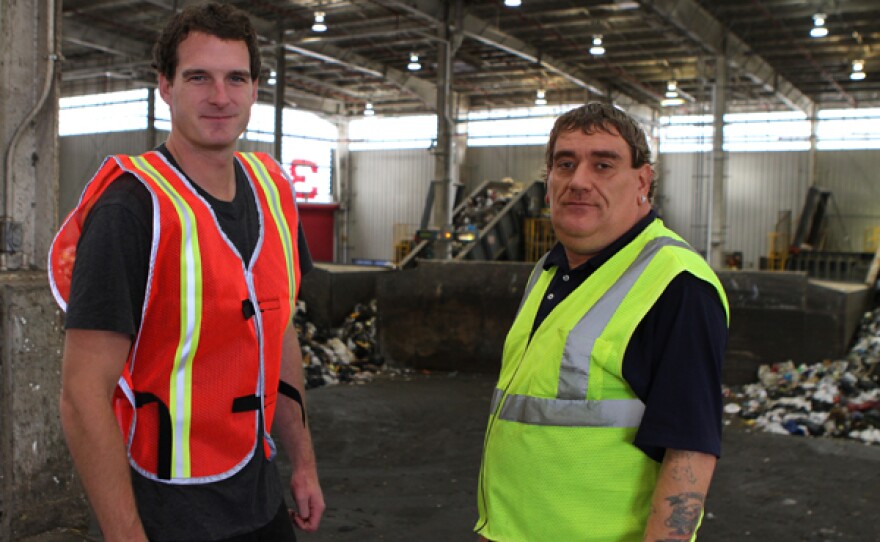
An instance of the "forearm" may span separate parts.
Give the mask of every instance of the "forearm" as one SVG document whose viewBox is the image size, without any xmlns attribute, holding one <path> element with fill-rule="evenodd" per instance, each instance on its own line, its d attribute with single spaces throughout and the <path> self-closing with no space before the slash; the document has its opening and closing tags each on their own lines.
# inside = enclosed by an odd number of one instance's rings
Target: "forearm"
<svg viewBox="0 0 880 542">
<path fill-rule="evenodd" d="M 146 540 L 137 511 L 131 485 L 130 474 L 122 437 L 115 418 L 109 408 L 94 408 L 86 402 L 70 399 L 66 395 L 62 397 L 61 414 L 65 437 L 77 470 L 98 520 L 106 541 Z"/>
<path fill-rule="evenodd" d="M 301 396 L 302 404 L 284 396 L 280 396 L 276 408 L 275 420 L 278 434 L 292 465 L 291 490 L 296 503 L 296 510 L 292 518 L 298 527 L 308 532 L 313 532 L 318 528 L 325 506 L 317 474 L 317 468 L 306 413 L 306 405 L 302 359 L 295 330 L 291 324 L 284 335 L 280 375 L 282 380 L 296 389 Z"/>
<path fill-rule="evenodd" d="M 707 493 L 717 460 L 713 455 L 696 452 L 667 449 L 660 471 L 653 495 L 651 509 L 644 536 L 644 542 L 662 542 L 688 540 L 692 538 L 701 518 Z"/>
<path fill-rule="evenodd" d="M 282 381 L 294 387 L 300 394 L 302 401 L 301 405 L 289 397 L 279 394 L 276 410 L 276 428 L 285 452 L 290 460 L 295 471 L 300 468 L 315 468 L 315 460 L 306 412 L 306 401 L 301 352 L 295 334 L 287 333 L 285 337 L 280 376 Z"/>
<path fill-rule="evenodd" d="M 124 363 L 129 343 L 127 337 L 101 334 L 97 332 L 69 331 L 66 340 L 62 372 L 62 387 L 60 410 L 62 426 L 71 455 L 107 542 L 120 541 L 147 541 L 137 510 L 131 484 L 130 473 L 123 437 L 113 412 L 111 400 L 115 383 L 114 377 L 118 378 L 119 355 Z"/>
</svg>

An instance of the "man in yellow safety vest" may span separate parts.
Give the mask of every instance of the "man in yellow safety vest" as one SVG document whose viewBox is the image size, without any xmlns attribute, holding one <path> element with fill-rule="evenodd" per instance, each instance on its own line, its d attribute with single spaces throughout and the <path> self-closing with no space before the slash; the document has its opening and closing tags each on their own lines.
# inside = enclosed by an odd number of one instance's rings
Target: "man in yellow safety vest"
<svg viewBox="0 0 880 542">
<path fill-rule="evenodd" d="M 639 542 L 695 539 L 721 442 L 721 364 L 727 339 L 728 309 L 724 290 L 705 260 L 665 225 L 652 208 L 653 173 L 646 134 L 632 117 L 611 105 L 591 103 L 561 115 L 553 127 L 546 150 L 547 198 L 558 243 L 536 264 L 504 346 L 501 372 L 492 400 L 479 481 L 477 534 L 492 542 Z"/>
</svg>

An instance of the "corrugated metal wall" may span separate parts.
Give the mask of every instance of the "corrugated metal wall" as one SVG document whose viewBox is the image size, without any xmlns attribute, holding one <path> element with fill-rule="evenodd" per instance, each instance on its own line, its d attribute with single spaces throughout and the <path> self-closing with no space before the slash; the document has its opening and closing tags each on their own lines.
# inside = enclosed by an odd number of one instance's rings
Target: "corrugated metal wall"
<svg viewBox="0 0 880 542">
<path fill-rule="evenodd" d="M 817 184 L 832 191 L 832 203 L 829 216 L 829 235 L 831 243 L 837 249 L 847 251 L 861 251 L 866 250 L 864 239 L 866 231 L 880 226 L 880 151 L 819 151 Z M 838 210 L 841 216 L 842 224 L 836 218 Z M 849 236 L 848 241 L 843 235 Z"/>
<path fill-rule="evenodd" d="M 390 260 L 394 258 L 394 225 L 418 225 L 434 170 L 434 157 L 426 150 L 351 152 L 353 190 L 349 244 L 349 258 Z M 742 251 L 744 267 L 756 269 L 768 250 L 768 233 L 774 230 L 780 212 L 791 212 L 792 229 L 796 227 L 808 186 L 809 153 L 804 152 L 730 153 L 727 168 L 727 223 L 725 251 Z M 828 211 L 828 249 L 862 251 L 866 229 L 880 226 L 880 150 L 819 151 L 817 184 L 832 191 L 834 201 Z M 701 251 L 705 249 L 708 181 L 711 169 L 711 156 L 705 154 L 664 154 L 659 159 L 657 204 L 667 223 Z M 83 187 L 106 154 L 119 152 L 136 153 L 146 148 L 146 131 L 61 137 L 61 163 L 60 212 L 63 217 L 74 205 Z M 541 177 L 544 147 L 540 146 L 468 148 L 460 173 L 467 193 L 484 180 L 508 177 L 521 181 Z M 271 143 L 242 142 L 242 149 L 272 151 Z"/>
<path fill-rule="evenodd" d="M 461 179 L 468 193 L 486 180 L 500 180 L 506 177 L 510 177 L 515 181 L 524 182 L 543 178 L 544 166 L 544 146 L 516 146 L 514 147 L 475 147 L 467 149 L 464 162 L 461 169 Z"/>
<path fill-rule="evenodd" d="M 62 220 L 75 206 L 86 184 L 96 172 L 106 156 L 113 154 L 137 154 L 149 148 L 147 131 L 130 131 L 60 137 L 59 215 Z"/>
<path fill-rule="evenodd" d="M 351 184 L 353 192 L 350 213 L 349 244 L 349 255 L 350 259 L 394 260 L 394 244 L 393 231 L 396 224 L 416 225 L 420 222 L 428 191 L 434 172 L 434 158 L 426 149 L 411 150 L 365 151 L 351 152 Z"/>
<path fill-rule="evenodd" d="M 809 154 L 805 152 L 768 152 L 764 153 L 729 153 L 725 176 L 727 191 L 725 252 L 743 252 L 743 267 L 758 268 L 761 256 L 768 253 L 768 234 L 775 229 L 780 212 L 791 212 L 792 229 L 796 224 L 808 185 Z M 658 166 L 657 204 L 667 224 L 699 250 L 705 251 L 707 235 L 708 183 L 711 176 L 711 155 L 707 153 L 661 154 Z"/>
<path fill-rule="evenodd" d="M 744 267 L 758 268 L 761 257 L 767 255 L 769 247 L 768 235 L 775 230 L 780 213 L 791 212 L 791 233 L 796 229 L 809 185 L 809 153 L 805 152 L 730 153 L 727 168 L 727 221 L 725 252 L 742 251 Z M 871 248 L 865 246 L 866 233 L 880 226 L 880 150 L 859 150 L 855 151 L 819 151 L 817 157 L 817 185 L 831 191 L 832 199 L 826 215 L 826 250 L 861 251 Z M 664 154 L 660 158 L 659 203 L 668 224 L 701 251 L 705 248 L 707 184 L 711 168 L 711 156 L 706 154 Z"/>
</svg>

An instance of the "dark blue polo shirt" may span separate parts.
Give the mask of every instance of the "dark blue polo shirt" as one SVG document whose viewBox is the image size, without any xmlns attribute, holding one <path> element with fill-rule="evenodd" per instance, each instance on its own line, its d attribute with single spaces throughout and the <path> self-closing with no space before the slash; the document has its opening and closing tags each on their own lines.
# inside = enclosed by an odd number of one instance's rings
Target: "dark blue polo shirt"
<svg viewBox="0 0 880 542">
<path fill-rule="evenodd" d="M 720 456 L 722 412 L 721 368 L 728 335 L 726 315 L 721 300 L 713 286 L 685 271 L 674 278 L 637 327 L 625 351 L 622 369 L 624 378 L 646 407 L 634 444 L 656 461 L 662 461 L 666 448 L 703 452 Z M 533 324 L 532 333 L 553 309 L 602 265 L 640 234 L 658 216 L 652 211 L 630 230 L 579 267 L 570 270 L 564 248 L 557 242 L 544 262 L 544 270 L 559 267 L 545 293 Z"/>
</svg>

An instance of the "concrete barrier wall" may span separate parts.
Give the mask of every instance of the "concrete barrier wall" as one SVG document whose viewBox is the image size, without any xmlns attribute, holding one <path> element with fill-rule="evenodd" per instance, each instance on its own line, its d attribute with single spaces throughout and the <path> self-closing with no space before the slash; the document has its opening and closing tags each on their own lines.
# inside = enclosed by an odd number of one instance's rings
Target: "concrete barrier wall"
<svg viewBox="0 0 880 542">
<path fill-rule="evenodd" d="M 61 352 L 63 342 L 62 315 L 51 295 L 44 272 L 0 274 L 0 303 L 2 356 L 0 362 L 0 457 L 2 480 L 0 484 L 0 540 L 15 540 L 62 526 L 88 525 L 88 511 L 83 492 L 76 477 L 63 437 L 58 410 Z"/>
<path fill-rule="evenodd" d="M 419 261 L 416 268 L 381 276 L 377 284 L 377 297 L 379 308 L 379 342 L 382 353 L 390 362 L 419 369 L 476 372 L 498 372 L 504 339 L 515 315 L 533 264 L 525 263 Z"/>
<path fill-rule="evenodd" d="M 322 330 L 340 326 L 357 303 L 367 303 L 376 298 L 377 279 L 384 274 L 394 272 L 389 269 L 380 267 L 360 266 L 316 263 L 314 268 L 303 277 L 298 298 L 305 302 L 309 319 Z"/>
<path fill-rule="evenodd" d="M 519 304 L 532 264 L 510 263 L 421 261 L 415 269 L 390 273 L 379 278 L 377 289 L 380 324 L 380 347 L 384 355 L 394 363 L 419 369 L 498 373 L 505 337 Z M 724 271 L 718 274 L 729 297 L 731 313 L 730 335 L 723 376 L 725 384 L 742 384 L 755 381 L 758 365 L 789 360 L 808 364 L 844 356 L 869 299 L 869 291 L 865 286 L 811 281 L 802 273 Z"/>
</svg>

